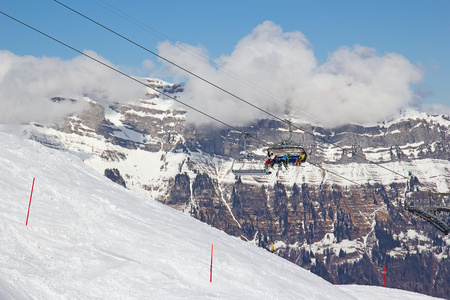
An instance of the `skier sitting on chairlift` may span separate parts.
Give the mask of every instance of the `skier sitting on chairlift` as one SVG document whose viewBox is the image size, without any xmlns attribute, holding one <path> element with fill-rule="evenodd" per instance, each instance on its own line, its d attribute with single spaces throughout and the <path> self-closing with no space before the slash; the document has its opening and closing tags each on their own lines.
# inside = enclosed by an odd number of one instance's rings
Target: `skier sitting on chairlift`
<svg viewBox="0 0 450 300">
<path fill-rule="evenodd" d="M 287 153 L 286 155 L 280 158 L 280 165 L 284 166 L 287 170 L 288 167 L 288 163 L 290 162 L 290 153 Z"/>
<path fill-rule="evenodd" d="M 271 159 L 270 160 L 270 167 L 274 168 L 273 167 L 275 163 L 279 163 L 279 159 L 277 155 L 273 155 L 275 156 Z"/>
<path fill-rule="evenodd" d="M 302 161 L 306 160 L 305 159 L 305 154 L 302 154 L 295 160 L 295 164 L 293 165 L 297 166 L 301 166 Z"/>
</svg>

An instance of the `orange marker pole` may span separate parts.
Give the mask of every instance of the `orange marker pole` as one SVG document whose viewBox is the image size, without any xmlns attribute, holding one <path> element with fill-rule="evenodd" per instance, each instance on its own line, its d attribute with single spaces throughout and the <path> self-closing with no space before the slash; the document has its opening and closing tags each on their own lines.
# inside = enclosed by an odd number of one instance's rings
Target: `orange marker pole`
<svg viewBox="0 0 450 300">
<path fill-rule="evenodd" d="M 210 273 L 210 282 L 212 282 L 212 275 L 213 259 L 213 243 L 211 246 L 211 258 Z"/>
<path fill-rule="evenodd" d="M 384 276 L 384 287 L 386 287 L 386 273 L 385 266 L 383 266 L 383 272 L 382 272 Z"/>
<path fill-rule="evenodd" d="M 31 192 L 29 204 L 27 216 L 26 222 L 26 226 L 27 226 L 29 215 L 31 203 L 33 191 L 34 187 L 35 179 L 34 177 L 33 180 Z"/>
</svg>

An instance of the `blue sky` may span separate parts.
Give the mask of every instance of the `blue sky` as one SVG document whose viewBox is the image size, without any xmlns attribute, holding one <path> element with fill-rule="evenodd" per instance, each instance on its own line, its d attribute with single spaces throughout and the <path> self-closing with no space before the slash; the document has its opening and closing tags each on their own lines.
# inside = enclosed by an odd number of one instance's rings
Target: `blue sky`
<svg viewBox="0 0 450 300">
<path fill-rule="evenodd" d="M 284 32 L 302 32 L 309 42 L 318 64 L 324 64 L 330 55 L 341 47 L 359 45 L 375 49 L 380 57 L 388 53 L 400 54 L 424 72 L 423 79 L 412 86 L 423 96 L 421 103 L 439 103 L 450 106 L 450 86 L 448 82 L 450 75 L 450 19 L 448 15 L 450 8 L 450 1 L 443 0 L 425 1 L 410 0 L 394 1 L 264 1 L 116 1 L 89 0 L 77 1 L 63 0 L 62 2 L 102 23 L 155 52 L 166 37 L 186 44 L 204 47 L 211 60 L 230 55 L 239 41 L 250 34 L 259 25 L 268 20 L 281 27 Z M 15 17 L 80 50 L 92 50 L 121 68 L 138 75 L 146 75 L 142 64 L 146 60 L 157 61 L 155 57 L 84 19 L 51 0 L 22 0 L 8 1 L 2 0 L 0 10 Z M 0 48 L 21 56 L 25 55 L 55 57 L 70 59 L 79 55 L 0 14 Z M 120 16 L 112 8 L 127 15 L 128 19 Z M 140 27 L 130 21 L 129 17 L 139 23 Z M 159 31 L 156 35 L 151 30 Z"/>
</svg>

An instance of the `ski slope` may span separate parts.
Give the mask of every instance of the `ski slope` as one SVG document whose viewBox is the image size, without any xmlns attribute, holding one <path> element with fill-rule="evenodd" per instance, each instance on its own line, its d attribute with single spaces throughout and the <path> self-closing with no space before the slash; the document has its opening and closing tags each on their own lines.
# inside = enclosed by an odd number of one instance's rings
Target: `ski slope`
<svg viewBox="0 0 450 300">
<path fill-rule="evenodd" d="M 362 286 L 335 286 L 315 275 L 267 251 L 235 238 L 168 207 L 122 187 L 97 173 L 72 154 L 44 147 L 40 144 L 5 133 L 0 133 L 0 286 L 0 299 L 257 299 L 432 299 L 424 295 L 392 289 Z M 35 182 L 27 227 L 25 226 L 33 177 Z M 211 246 L 214 245 L 212 283 L 210 281 Z"/>
</svg>

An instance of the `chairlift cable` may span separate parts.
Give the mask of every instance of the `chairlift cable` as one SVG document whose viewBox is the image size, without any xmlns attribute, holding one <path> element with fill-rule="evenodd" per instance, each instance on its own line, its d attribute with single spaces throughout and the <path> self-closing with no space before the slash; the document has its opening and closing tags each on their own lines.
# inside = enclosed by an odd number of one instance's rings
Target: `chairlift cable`
<svg viewBox="0 0 450 300">
<path fill-rule="evenodd" d="M 79 15 L 92 22 L 103 28 L 120 37 L 140 48 L 154 55 L 164 61 L 178 68 L 199 79 L 205 82 L 231 96 L 269 115 L 276 119 L 281 121 L 284 120 L 275 115 L 249 102 L 244 99 L 221 87 L 208 80 L 203 77 L 196 74 L 166 58 L 132 40 L 115 31 L 104 25 L 100 23 L 70 7 L 56 0 L 53 1 L 57 3 Z"/>
<path fill-rule="evenodd" d="M 7 14 L 0 10 L 0 13 L 25 26 L 57 42 L 86 57 L 114 71 L 144 86 L 153 90 L 158 93 L 167 97 L 205 116 L 210 118 L 215 121 L 232 129 L 247 135 L 252 138 L 256 140 L 265 144 L 269 144 L 268 143 L 248 133 L 220 120 L 215 117 L 179 100 L 174 97 L 162 92 L 155 88 L 135 78 L 128 74 L 93 57 L 53 37 L 41 31 L 36 28 L 29 25 Z"/>
<path fill-rule="evenodd" d="M 302 114 L 326 124 L 328 123 L 324 121 L 304 112 L 303 110 L 299 110 L 298 107 L 283 102 L 278 96 L 231 71 L 227 70 L 224 66 L 217 63 L 205 56 L 182 45 L 177 45 L 175 40 L 160 32 L 155 29 L 150 27 L 131 16 L 110 5 L 101 0 L 91 0 L 93 1 L 119 16 L 123 18 L 128 18 L 128 21 L 160 38 L 166 38 L 171 42 L 173 46 L 195 57 L 204 63 L 208 63 L 218 68 L 218 70 L 235 79 L 240 81 L 248 86 L 265 95 L 270 97 L 280 103 L 281 103 Z M 443 211 L 450 212 L 450 208 L 444 207 L 431 207 L 432 214 L 420 207 L 412 207 L 405 204 L 405 209 L 421 217 L 429 222 L 446 234 L 449 232 L 449 226 L 444 223 L 433 215 L 437 211 Z M 318 164 L 309 162 L 313 165 L 336 176 L 349 181 L 358 186 L 358 184 L 334 172 L 325 169 Z M 247 143 L 247 138 L 252 136 L 249 134 L 244 132 L 244 151 L 248 156 Z M 290 126 L 288 142 L 292 142 L 292 132 L 291 128 L 292 124 L 289 122 L 285 122 Z M 335 143 L 326 142 L 333 145 Z"/>
<path fill-rule="evenodd" d="M 285 122 L 285 120 L 269 112 L 246 100 L 204 78 L 181 66 L 145 47 L 136 42 L 135 42 L 119 33 L 100 23 L 57 0 L 53 1 L 79 15 L 103 28 L 120 37 L 144 50 L 150 53 L 180 69 L 197 78 L 224 92 L 229 95 L 255 108 L 280 121 Z M 368 162 L 393 173 L 397 175 L 406 179 L 409 179 L 409 177 L 399 173 L 376 162 L 368 159 L 361 155 L 355 154 L 354 156 L 358 157 Z M 316 138 L 321 139 L 324 143 L 331 144 L 340 149 L 346 151 L 343 147 L 337 145 L 326 141 L 322 138 L 317 136 L 313 133 L 294 125 L 291 126 L 299 130 Z"/>
<path fill-rule="evenodd" d="M 65 43 L 49 35 L 26 23 L 19 20 L 4 12 L 0 10 L 0 13 L 13 20 L 60 44 L 100 64 L 124 76 L 125 77 L 145 86 L 155 91 L 160 94 L 165 96 L 213 120 L 234 130 L 239 132 L 260 142 L 267 145 L 271 145 L 269 143 L 254 136 L 246 132 L 224 122 L 208 114 L 169 95 L 165 93 L 160 91 L 153 87 L 131 76 L 126 73 L 95 58 Z M 323 170 L 340 177 L 346 180 L 355 184 L 357 183 L 343 176 L 327 170 L 321 167 L 316 164 L 311 164 Z"/>
<path fill-rule="evenodd" d="M 334 172 L 328 170 L 322 167 L 318 164 L 309 162 L 311 164 L 317 167 L 318 168 L 330 173 L 338 177 L 340 177 L 340 178 L 348 181 L 351 182 L 356 185 L 358 185 L 360 184 L 356 182 L 345 177 Z"/>
<path fill-rule="evenodd" d="M 147 25 L 126 13 L 111 5 L 102 0 L 91 0 L 94 2 L 120 17 L 121 17 L 159 38 L 163 39 L 164 38 L 171 42 L 173 46 L 191 55 L 195 58 L 204 63 L 209 64 L 215 67 L 220 71 L 261 93 L 261 94 L 271 98 L 274 100 L 290 109 L 295 111 L 300 114 L 304 115 L 313 120 L 318 121 L 326 125 L 327 122 L 308 113 L 294 105 L 286 103 L 279 97 L 263 87 L 239 75 L 220 64 L 214 61 L 208 57 L 183 45 L 178 45 L 174 39 L 159 31 Z"/>
</svg>

